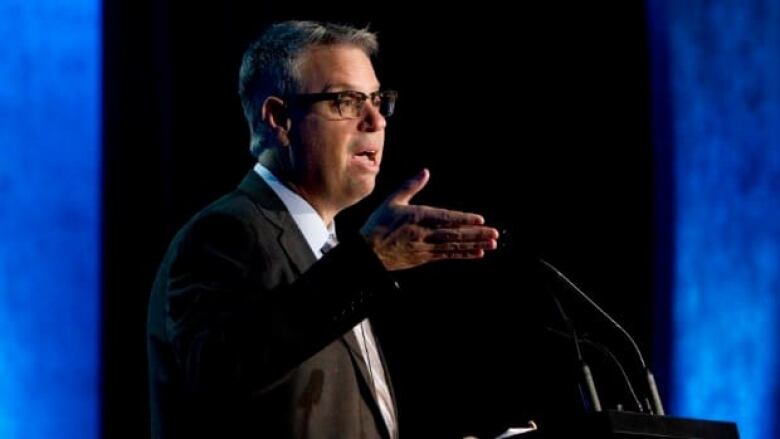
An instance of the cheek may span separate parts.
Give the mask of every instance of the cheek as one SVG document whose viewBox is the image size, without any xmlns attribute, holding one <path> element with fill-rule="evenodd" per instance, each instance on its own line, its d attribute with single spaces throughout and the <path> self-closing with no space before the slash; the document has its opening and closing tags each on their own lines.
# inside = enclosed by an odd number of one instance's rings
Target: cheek
<svg viewBox="0 0 780 439">
<path fill-rule="evenodd" d="M 310 120 L 304 123 L 298 133 L 297 141 L 295 145 L 297 149 L 295 153 L 296 157 L 300 164 L 310 171 L 316 170 L 324 165 L 328 165 L 332 166 L 332 159 L 331 155 L 332 145 L 334 141 L 333 134 L 329 132 L 326 126 L 315 121 Z"/>
<path fill-rule="evenodd" d="M 330 186 L 344 180 L 347 173 L 349 157 L 344 152 L 345 148 L 338 142 L 336 138 L 331 137 L 326 141 L 321 141 L 312 146 L 306 159 L 307 172 L 318 180 L 322 184 Z"/>
<path fill-rule="evenodd" d="M 351 137 L 348 125 L 332 121 L 322 122 L 318 120 L 308 120 L 300 129 L 300 144 L 301 152 L 299 156 L 307 168 L 315 174 L 337 176 L 344 172 L 350 158 L 351 144 Z"/>
<path fill-rule="evenodd" d="M 350 157 L 350 137 L 341 130 L 334 130 L 329 132 L 323 133 L 322 141 L 318 144 L 320 158 L 326 161 L 329 167 L 336 167 L 340 169 L 346 165 Z"/>
</svg>

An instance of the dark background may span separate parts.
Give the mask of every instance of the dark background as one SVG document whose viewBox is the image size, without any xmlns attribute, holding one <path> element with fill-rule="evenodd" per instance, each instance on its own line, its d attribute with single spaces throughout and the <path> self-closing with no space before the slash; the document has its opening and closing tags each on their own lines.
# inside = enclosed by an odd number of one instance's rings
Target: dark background
<svg viewBox="0 0 780 439">
<path fill-rule="evenodd" d="M 477 262 L 445 262 L 398 274 L 405 294 L 375 317 L 398 393 L 402 431 L 406 437 L 454 437 L 466 433 L 487 434 L 513 423 L 579 410 L 572 344 L 543 330 L 546 325 L 562 326 L 552 311 L 548 290 L 556 290 L 567 311 L 577 319 L 578 328 L 609 344 L 632 372 L 639 369 L 624 343 L 534 261 L 540 256 L 557 265 L 634 334 L 644 352 L 651 353 L 653 271 L 653 174 L 650 136 L 648 60 L 645 11 L 642 2 L 500 6 L 498 2 L 420 8 L 419 3 L 343 3 L 311 6 L 300 3 L 125 1 L 105 1 L 104 265 L 103 428 L 105 437 L 148 437 L 145 331 L 146 305 L 155 271 L 173 234 L 194 212 L 236 185 L 253 163 L 248 152 L 248 133 L 237 94 L 237 71 L 244 48 L 270 22 L 282 19 L 317 19 L 369 26 L 380 34 L 379 76 L 385 86 L 401 91 L 397 114 L 389 123 L 384 165 L 374 194 L 338 219 L 340 229 L 356 228 L 380 200 L 423 166 L 431 169 L 432 180 L 414 202 L 479 212 L 505 233 L 500 250 Z M 612 365 L 586 350 L 607 404 L 630 403 Z"/>
</svg>

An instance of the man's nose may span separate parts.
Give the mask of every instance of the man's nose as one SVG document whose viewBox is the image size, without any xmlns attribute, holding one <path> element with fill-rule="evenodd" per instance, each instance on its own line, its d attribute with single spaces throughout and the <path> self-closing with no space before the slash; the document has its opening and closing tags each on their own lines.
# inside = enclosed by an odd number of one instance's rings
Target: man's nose
<svg viewBox="0 0 780 439">
<path fill-rule="evenodd" d="M 363 114 L 358 128 L 362 131 L 367 131 L 371 132 L 384 130 L 387 124 L 386 118 L 381 114 L 378 107 L 373 105 L 369 102 L 366 101 Z"/>
</svg>

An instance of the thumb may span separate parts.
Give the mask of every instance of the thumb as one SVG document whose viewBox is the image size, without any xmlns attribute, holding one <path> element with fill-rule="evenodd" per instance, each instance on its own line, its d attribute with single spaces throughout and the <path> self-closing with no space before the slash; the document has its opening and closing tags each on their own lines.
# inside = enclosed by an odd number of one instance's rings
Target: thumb
<svg viewBox="0 0 780 439">
<path fill-rule="evenodd" d="M 429 180 L 430 176 L 430 172 L 425 168 L 415 176 L 405 181 L 399 189 L 389 197 L 389 202 L 392 204 L 398 204 L 407 205 L 416 194 L 423 189 Z"/>
</svg>

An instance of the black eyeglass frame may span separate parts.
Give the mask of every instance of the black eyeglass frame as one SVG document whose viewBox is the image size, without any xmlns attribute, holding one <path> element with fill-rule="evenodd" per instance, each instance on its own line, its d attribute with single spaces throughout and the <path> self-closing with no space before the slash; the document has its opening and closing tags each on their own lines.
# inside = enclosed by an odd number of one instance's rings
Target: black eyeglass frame
<svg viewBox="0 0 780 439">
<path fill-rule="evenodd" d="M 370 99 L 373 105 L 378 108 L 380 113 L 383 117 L 387 118 L 393 115 L 395 111 L 395 106 L 398 96 L 398 92 L 394 90 L 382 90 L 374 92 L 369 95 L 358 91 L 350 90 L 344 90 L 346 91 L 287 95 L 283 99 L 288 106 L 310 105 L 322 101 L 331 101 L 338 111 L 341 117 L 352 118 L 359 118 L 363 116 L 366 103 Z M 355 116 L 344 115 L 343 104 L 348 99 L 352 99 L 357 100 L 360 106 L 359 114 Z"/>
</svg>

